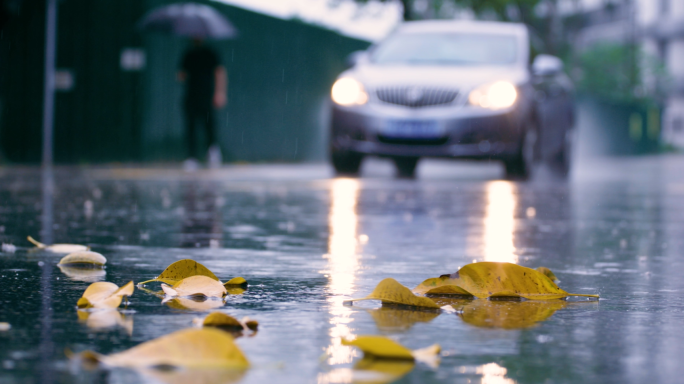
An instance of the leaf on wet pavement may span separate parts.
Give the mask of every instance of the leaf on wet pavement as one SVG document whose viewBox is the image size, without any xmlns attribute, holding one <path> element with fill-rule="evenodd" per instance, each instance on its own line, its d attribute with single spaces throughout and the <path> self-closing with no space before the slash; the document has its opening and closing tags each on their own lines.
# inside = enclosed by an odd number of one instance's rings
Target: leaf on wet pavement
<svg viewBox="0 0 684 384">
<path fill-rule="evenodd" d="M 475 326 L 489 328 L 516 329 L 531 327 L 551 317 L 555 312 L 568 306 L 568 302 L 561 300 L 537 301 L 525 301 L 519 302 L 507 300 L 473 300 L 469 302 L 453 305 L 457 311 L 457 315 L 465 322 Z"/>
<path fill-rule="evenodd" d="M 242 323 L 233 317 L 227 314 L 220 312 L 212 312 L 204 318 L 202 322 L 202 326 L 219 327 L 230 328 L 234 328 L 245 329 Z"/>
<path fill-rule="evenodd" d="M 379 300 L 385 303 L 387 303 L 427 308 L 438 309 L 441 307 L 432 300 L 425 297 L 419 297 L 412 293 L 410 289 L 402 285 L 392 278 L 386 278 L 379 283 L 370 295 L 363 298 L 348 300 L 347 302 L 366 300 Z"/>
<path fill-rule="evenodd" d="M 138 283 L 139 286 L 150 282 L 159 281 L 173 286 L 173 285 L 186 278 L 194 276 L 205 276 L 217 281 L 220 283 L 219 278 L 212 272 L 202 264 L 191 259 L 182 259 L 171 264 L 158 276 L 156 278 Z M 247 281 L 241 277 L 236 277 L 225 283 L 227 289 L 228 288 L 243 289 L 247 285 Z"/>
<path fill-rule="evenodd" d="M 28 241 L 35 245 L 37 249 L 43 250 L 54 253 L 67 254 L 76 252 L 80 252 L 89 251 L 90 247 L 82 245 L 74 244 L 58 244 L 48 245 L 41 243 L 34 239 L 30 236 L 27 236 Z"/>
<path fill-rule="evenodd" d="M 103 355 L 88 351 L 78 354 L 85 360 L 97 361 L 109 366 L 139 368 L 154 367 L 203 368 L 222 368 L 245 369 L 249 367 L 249 362 L 242 352 L 234 342 L 233 337 L 229 334 L 220 330 L 209 328 L 196 329 L 192 328 L 178 331 L 141 344 L 128 350 L 110 355 Z"/>
<path fill-rule="evenodd" d="M 419 360 L 423 361 L 427 359 L 431 359 L 438 355 L 441 351 L 440 346 L 436 344 L 429 347 L 412 351 L 391 339 L 383 336 L 357 336 L 352 339 L 341 339 L 342 345 L 350 346 L 354 346 L 362 350 L 365 356 L 381 359 L 410 360 Z"/>
<path fill-rule="evenodd" d="M 62 258 L 58 264 L 63 266 L 87 268 L 101 268 L 105 265 L 107 261 L 105 257 L 101 254 L 96 252 L 86 251 L 82 251 L 80 252 L 73 252 Z"/>
<path fill-rule="evenodd" d="M 144 284 L 150 282 L 158 281 L 173 285 L 179 281 L 191 276 L 199 275 L 206 276 L 214 280 L 219 281 L 219 279 L 207 268 L 203 265 L 191 259 L 183 259 L 173 263 L 166 268 L 160 275 L 153 279 L 139 283 L 138 284 Z"/>
<path fill-rule="evenodd" d="M 236 338 L 242 336 L 244 331 L 251 331 L 249 336 L 255 336 L 258 326 L 258 322 L 247 317 L 244 317 L 241 321 L 229 315 L 222 312 L 212 312 L 203 319 L 198 318 L 193 320 L 193 324 L 204 327 L 214 327 L 229 332 Z"/>
<path fill-rule="evenodd" d="M 227 291 L 225 287 L 218 281 L 203 275 L 195 275 L 183 279 L 179 281 L 172 286 L 162 284 L 162 289 L 167 296 L 175 297 L 178 296 L 184 297 L 197 296 L 216 297 L 220 298 L 226 295 Z"/>
<path fill-rule="evenodd" d="M 373 356 L 377 358 L 396 359 L 414 360 L 411 350 L 405 347 L 391 339 L 383 336 L 358 336 L 353 339 L 342 339 L 341 341 L 342 345 L 350 346 L 354 346 L 362 350 L 365 354 Z"/>
<path fill-rule="evenodd" d="M 468 294 L 481 298 L 500 297 L 520 297 L 533 300 L 550 300 L 564 298 L 570 296 L 578 296 L 598 298 L 598 295 L 580 294 L 569 293 L 561 289 L 546 275 L 536 270 L 505 262 L 480 262 L 466 265 L 453 275 L 445 275 L 436 279 L 427 279 L 432 282 L 428 284 L 422 283 L 415 289 L 420 293 L 433 294 L 438 287 L 441 295 L 445 295 L 448 287 L 456 292 L 464 291 Z M 436 287 L 434 288 L 424 289 L 428 287 Z"/>
<path fill-rule="evenodd" d="M 125 286 L 119 287 L 115 284 L 108 282 L 97 282 L 90 285 L 84 292 L 82 296 L 77 303 L 78 308 L 117 308 L 121 303 L 123 296 L 131 296 L 134 291 L 133 281 L 128 282 Z"/>
</svg>

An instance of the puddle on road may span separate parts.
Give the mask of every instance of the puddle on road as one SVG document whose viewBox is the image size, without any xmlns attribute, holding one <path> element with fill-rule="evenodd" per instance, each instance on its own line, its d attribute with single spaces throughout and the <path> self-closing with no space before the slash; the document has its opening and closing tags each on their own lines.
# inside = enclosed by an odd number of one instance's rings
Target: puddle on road
<svg viewBox="0 0 684 384">
<path fill-rule="evenodd" d="M 401 382 L 514 383 L 543 382 L 674 382 L 684 374 L 684 367 L 675 360 L 684 353 L 682 259 L 684 218 L 682 203 L 663 190 L 618 184 L 521 184 L 498 181 L 341 179 L 308 181 L 244 181 L 232 183 L 209 179 L 140 181 L 84 179 L 77 175 L 54 177 L 54 193 L 45 199 L 39 175 L 24 176 L 7 171 L 0 182 L 0 241 L 18 248 L 0 253 L 1 321 L 11 323 L 11 329 L 0 332 L 0 382 L 16 382 L 84 382 L 175 382 L 177 377 L 154 371 L 140 373 L 124 369 L 88 371 L 70 369 L 63 350 L 117 352 L 194 324 L 192 320 L 216 308 L 237 318 L 248 316 L 260 322 L 258 335 L 236 341 L 255 366 L 242 375 L 218 378 L 231 382 L 342 383 L 375 379 Z M 415 286 L 426 278 L 454 271 L 476 259 L 516 262 L 529 267 L 545 266 L 554 271 L 568 292 L 601 293 L 602 301 L 591 303 L 558 302 L 452 301 L 455 313 L 420 312 L 374 305 L 342 306 L 344 300 L 365 295 L 382 279 L 390 276 L 407 286 Z M 171 263 L 182 258 L 196 259 L 219 276 L 243 276 L 251 283 L 246 291 L 228 296 L 224 302 L 173 299 L 165 303 L 155 295 L 136 289 L 126 310 L 82 315 L 74 305 L 90 282 L 108 281 L 119 285 L 151 279 Z M 362 362 L 360 352 L 339 343 L 342 337 L 363 334 L 389 336 L 412 349 L 439 343 L 444 351 L 439 366 L 388 367 Z M 56 267 L 61 255 L 30 251 L 25 236 L 39 233 L 55 242 L 85 244 L 108 258 L 105 270 L 73 270 Z"/>
</svg>

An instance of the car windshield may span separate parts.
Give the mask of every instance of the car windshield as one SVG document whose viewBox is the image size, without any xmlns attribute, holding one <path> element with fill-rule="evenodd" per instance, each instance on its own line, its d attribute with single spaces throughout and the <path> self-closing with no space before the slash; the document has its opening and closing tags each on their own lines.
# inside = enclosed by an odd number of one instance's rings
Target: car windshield
<svg viewBox="0 0 684 384">
<path fill-rule="evenodd" d="M 381 44 L 372 52 L 371 62 L 378 64 L 440 65 L 510 65 L 516 61 L 517 49 L 516 37 L 511 35 L 481 34 L 453 33 L 413 33 L 409 34 L 396 34 Z"/>
</svg>

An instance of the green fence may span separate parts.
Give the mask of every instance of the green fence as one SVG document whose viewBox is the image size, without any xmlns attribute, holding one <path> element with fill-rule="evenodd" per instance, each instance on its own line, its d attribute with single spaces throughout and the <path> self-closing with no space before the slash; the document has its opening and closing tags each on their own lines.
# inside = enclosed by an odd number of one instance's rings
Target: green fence
<svg viewBox="0 0 684 384">
<path fill-rule="evenodd" d="M 189 42 L 168 36 L 140 34 L 134 25 L 150 8 L 171 2 L 159 0 L 63 0 L 59 5 L 57 62 L 61 90 L 56 93 L 55 136 L 55 160 L 61 163 L 77 163 L 180 160 L 185 157 L 181 107 L 182 86 L 174 80 L 181 54 Z M 343 67 L 344 59 L 350 52 L 366 48 L 369 43 L 345 37 L 324 29 L 294 21 L 285 21 L 214 2 L 206 2 L 227 16 L 240 31 L 240 39 L 210 42 L 229 71 L 229 105 L 217 113 L 219 139 L 229 161 L 294 161 L 323 159 L 326 149 L 324 143 L 329 87 Z M 36 162 L 40 161 L 44 34 L 44 2 L 26 1 L 19 18 L 12 21 L 0 39 L 0 152 L 11 162 Z M 122 67 L 123 52 L 144 52 L 145 66 L 139 70 Z"/>
</svg>

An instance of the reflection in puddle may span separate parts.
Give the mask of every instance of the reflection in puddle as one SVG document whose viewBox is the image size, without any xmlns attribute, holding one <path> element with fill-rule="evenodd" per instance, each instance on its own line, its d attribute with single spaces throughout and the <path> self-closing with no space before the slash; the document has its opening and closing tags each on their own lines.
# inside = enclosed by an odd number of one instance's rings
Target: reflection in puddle
<svg viewBox="0 0 684 384">
<path fill-rule="evenodd" d="M 464 366 L 457 368 L 457 372 L 466 375 L 481 375 L 481 384 L 514 384 L 517 382 L 512 379 L 505 377 L 507 373 L 507 369 L 493 362 L 478 366 Z"/>
<path fill-rule="evenodd" d="M 224 306 L 224 301 L 220 299 L 212 299 L 210 298 L 202 300 L 203 299 L 196 299 L 188 297 L 177 297 L 170 300 L 165 300 L 162 302 L 169 307 L 174 309 L 196 311 L 207 311 L 215 309 Z"/>
<path fill-rule="evenodd" d="M 348 383 L 379 384 L 391 383 L 401 378 L 413 369 L 415 365 L 415 361 L 395 360 L 384 360 L 365 357 L 355 365 L 353 369 L 347 368 L 338 368 L 318 376 L 318 384 Z"/>
<path fill-rule="evenodd" d="M 57 265 L 61 272 L 65 274 L 70 280 L 75 281 L 89 282 L 90 283 L 101 281 L 105 278 L 106 274 L 106 270 L 99 268 L 82 268 L 72 267 L 61 265 Z"/>
<path fill-rule="evenodd" d="M 467 323 L 480 327 L 511 329 L 516 329 L 530 327 L 551 317 L 555 312 L 568 306 L 567 302 L 562 300 L 546 301 L 525 301 L 503 300 L 472 300 L 468 302 L 461 302 L 452 306 L 458 311 L 458 316 Z"/>
<path fill-rule="evenodd" d="M 516 204 L 516 197 L 514 193 L 514 187 L 512 183 L 504 181 L 494 181 L 487 183 L 486 187 L 487 201 L 486 212 L 485 210 L 483 243 L 484 249 L 484 261 L 507 262 L 514 263 L 518 263 L 518 257 L 515 252 L 514 239 L 514 216 Z"/>
<path fill-rule="evenodd" d="M 128 336 L 132 335 L 133 329 L 133 317 L 128 317 L 116 310 L 100 310 L 88 311 L 78 310 L 77 313 L 79 322 L 85 323 L 87 327 L 93 330 L 106 330 L 114 327 L 119 326 L 126 330 Z"/>
<path fill-rule="evenodd" d="M 144 369 L 138 370 L 142 375 L 152 379 L 156 382 L 160 382 L 170 384 L 186 384 L 190 383 L 197 384 L 230 384 L 239 382 L 245 374 L 245 370 L 225 369 L 214 369 L 209 368 L 205 369 L 173 369 L 169 370 L 157 369 Z"/>
<path fill-rule="evenodd" d="M 416 323 L 428 323 L 441 314 L 438 312 L 430 311 L 410 310 L 383 305 L 383 306 L 377 309 L 367 310 L 367 312 L 371 315 L 377 326 L 382 331 L 405 331 L 409 329 Z"/>
<path fill-rule="evenodd" d="M 348 325 L 351 321 L 351 308 L 343 306 L 344 296 L 350 296 L 354 290 L 355 275 L 359 267 L 359 255 L 356 250 L 359 245 L 357 238 L 357 227 L 358 221 L 356 210 L 359 186 L 359 181 L 354 179 L 339 179 L 332 180 L 331 191 L 331 203 L 329 219 L 329 227 L 330 233 L 328 254 L 324 256 L 329 261 L 325 272 L 329 280 L 328 291 L 330 295 L 328 301 L 330 308 L 330 323 L 332 327 L 330 331 L 331 343 L 326 350 L 329 364 L 350 363 L 355 354 L 352 348 L 341 345 L 341 338 L 351 335 Z"/>
</svg>

